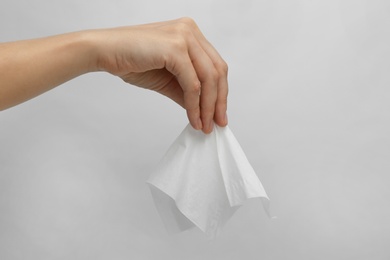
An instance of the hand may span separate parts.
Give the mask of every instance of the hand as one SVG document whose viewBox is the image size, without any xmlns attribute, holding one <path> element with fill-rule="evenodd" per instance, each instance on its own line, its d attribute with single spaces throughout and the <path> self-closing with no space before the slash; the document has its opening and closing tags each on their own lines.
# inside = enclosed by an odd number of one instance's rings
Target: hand
<svg viewBox="0 0 390 260">
<path fill-rule="evenodd" d="M 96 31 L 98 54 L 97 63 L 98 69 L 103 70 L 120 77 L 126 82 L 137 86 L 156 91 L 170 98 L 186 109 L 188 118 L 193 127 L 206 133 L 211 133 L 214 121 L 221 126 L 227 126 L 227 119 L 226 115 L 228 90 L 227 73 L 227 65 L 215 49 L 205 38 L 194 21 L 189 18 L 182 18 L 177 20 L 136 26 L 124 27 Z"/>
</svg>

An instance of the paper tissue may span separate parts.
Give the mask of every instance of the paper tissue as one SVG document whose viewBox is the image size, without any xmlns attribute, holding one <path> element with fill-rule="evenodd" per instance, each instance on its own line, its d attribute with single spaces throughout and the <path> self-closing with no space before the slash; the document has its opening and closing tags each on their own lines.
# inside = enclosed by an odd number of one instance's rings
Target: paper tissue
<svg viewBox="0 0 390 260">
<path fill-rule="evenodd" d="M 210 237 L 214 237 L 243 202 L 248 199 L 258 197 L 262 199 L 265 210 L 269 215 L 269 199 L 262 185 L 240 146 L 229 127 L 220 127 L 215 124 L 213 132 L 207 135 L 200 131 L 195 130 L 189 124 L 174 142 L 147 181 L 158 211 L 168 231 L 173 232 L 179 232 L 187 229 L 196 226 Z"/>
</svg>

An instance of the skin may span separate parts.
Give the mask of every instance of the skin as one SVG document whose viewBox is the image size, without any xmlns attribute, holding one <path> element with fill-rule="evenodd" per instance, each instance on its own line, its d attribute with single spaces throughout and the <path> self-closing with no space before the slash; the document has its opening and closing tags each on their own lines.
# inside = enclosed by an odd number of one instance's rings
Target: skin
<svg viewBox="0 0 390 260">
<path fill-rule="evenodd" d="M 214 122 L 221 126 L 226 126 L 228 122 L 226 114 L 228 89 L 227 72 L 227 65 L 213 46 L 209 43 L 193 20 L 188 17 L 175 20 L 142 25 L 105 29 L 81 31 L 38 39 L 27 40 L 0 44 L 0 111 L 21 103 L 41 94 L 63 83 L 86 73 L 104 71 L 121 78 L 127 83 L 158 92 L 172 99 L 185 109 L 191 125 L 196 129 L 208 133 L 212 132 Z"/>
</svg>

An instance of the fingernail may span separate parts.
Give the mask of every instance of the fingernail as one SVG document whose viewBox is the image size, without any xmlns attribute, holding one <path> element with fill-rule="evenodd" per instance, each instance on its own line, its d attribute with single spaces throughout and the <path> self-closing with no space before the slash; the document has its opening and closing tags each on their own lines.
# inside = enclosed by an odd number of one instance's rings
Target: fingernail
<svg viewBox="0 0 390 260">
<path fill-rule="evenodd" d="M 208 133 L 212 132 L 214 125 L 213 120 L 210 120 L 207 125 L 207 129 L 206 129 Z"/>
<path fill-rule="evenodd" d="M 203 126 L 202 122 L 200 118 L 198 118 L 197 123 L 197 130 L 201 130 L 203 127 Z"/>
<path fill-rule="evenodd" d="M 228 117 L 226 112 L 225 115 L 225 119 L 224 117 L 225 124 L 228 124 Z"/>
</svg>

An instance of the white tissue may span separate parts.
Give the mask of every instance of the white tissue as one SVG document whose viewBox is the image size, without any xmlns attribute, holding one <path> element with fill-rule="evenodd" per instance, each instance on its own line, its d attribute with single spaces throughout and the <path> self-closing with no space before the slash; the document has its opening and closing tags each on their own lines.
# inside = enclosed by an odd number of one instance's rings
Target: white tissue
<svg viewBox="0 0 390 260">
<path fill-rule="evenodd" d="M 260 197 L 268 215 L 269 199 L 261 183 L 233 134 L 228 127 L 215 126 L 213 132 L 207 135 L 193 129 L 189 124 L 174 142 L 149 178 L 148 183 L 158 211 L 168 231 L 173 232 L 179 232 L 187 229 L 196 226 L 210 237 L 214 237 L 227 221 L 244 201 L 250 198 Z"/>
</svg>

